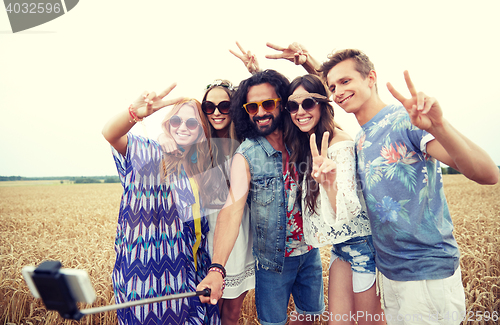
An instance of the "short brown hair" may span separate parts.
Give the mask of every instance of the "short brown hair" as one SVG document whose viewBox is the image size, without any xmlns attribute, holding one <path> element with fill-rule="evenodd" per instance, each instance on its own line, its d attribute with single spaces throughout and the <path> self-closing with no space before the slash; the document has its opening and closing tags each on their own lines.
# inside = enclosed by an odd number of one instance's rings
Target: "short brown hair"
<svg viewBox="0 0 500 325">
<path fill-rule="evenodd" d="M 346 60 L 350 59 L 354 60 L 355 64 L 355 69 L 365 78 L 368 76 L 371 70 L 375 70 L 374 66 L 366 54 L 359 50 L 355 49 L 347 49 L 334 52 L 328 55 L 328 60 L 324 62 L 318 71 L 321 72 L 322 77 L 326 80 L 328 74 L 331 69 L 338 64 Z"/>
</svg>

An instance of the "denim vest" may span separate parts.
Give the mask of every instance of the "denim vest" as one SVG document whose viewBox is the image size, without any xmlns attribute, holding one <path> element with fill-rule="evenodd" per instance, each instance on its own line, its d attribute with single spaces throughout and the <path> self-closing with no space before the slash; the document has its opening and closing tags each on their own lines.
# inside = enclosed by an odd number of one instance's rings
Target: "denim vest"
<svg viewBox="0 0 500 325">
<path fill-rule="evenodd" d="M 270 143 L 263 137 L 253 139 L 246 139 L 236 151 L 245 158 L 249 166 L 251 177 L 250 189 L 247 200 L 250 210 L 250 220 L 253 233 L 253 253 L 256 259 L 256 268 L 261 267 L 281 274 L 285 260 L 286 230 L 286 208 L 287 204 L 284 190 L 282 158 L 282 153 L 274 149 Z"/>
</svg>

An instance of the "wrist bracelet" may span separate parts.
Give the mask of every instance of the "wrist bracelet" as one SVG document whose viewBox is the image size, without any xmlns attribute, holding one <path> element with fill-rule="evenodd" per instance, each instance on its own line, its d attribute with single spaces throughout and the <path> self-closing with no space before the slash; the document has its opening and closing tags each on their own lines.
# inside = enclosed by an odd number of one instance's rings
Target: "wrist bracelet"
<svg viewBox="0 0 500 325">
<path fill-rule="evenodd" d="M 226 276 L 226 269 L 220 264 L 216 263 L 212 263 L 208 268 L 216 267 L 217 268 L 222 271 L 223 275 L 224 273 L 224 279 Z"/>
<path fill-rule="evenodd" d="M 216 263 L 212 263 L 208 268 L 209 273 L 212 269 L 216 269 L 222 276 L 223 279 L 227 278 L 226 277 L 226 269 L 221 265 Z"/>
<path fill-rule="evenodd" d="M 216 272 L 220 274 L 223 278 L 223 283 L 221 289 L 221 291 L 224 291 L 226 285 L 225 276 L 221 269 L 217 267 L 211 267 L 210 269 L 209 267 L 208 273 L 211 272 Z"/>
<path fill-rule="evenodd" d="M 143 120 L 143 118 L 139 119 L 137 115 L 132 109 L 133 105 L 131 104 L 129 107 L 129 114 L 131 117 L 133 119 L 128 122 L 132 123 L 132 121 L 137 122 L 135 123 L 139 122 Z"/>
<path fill-rule="evenodd" d="M 223 278 L 224 280 L 224 275 L 222 271 L 219 268 L 213 267 L 209 269 L 208 272 L 216 272 L 220 274 L 221 274 L 221 275 Z"/>
</svg>

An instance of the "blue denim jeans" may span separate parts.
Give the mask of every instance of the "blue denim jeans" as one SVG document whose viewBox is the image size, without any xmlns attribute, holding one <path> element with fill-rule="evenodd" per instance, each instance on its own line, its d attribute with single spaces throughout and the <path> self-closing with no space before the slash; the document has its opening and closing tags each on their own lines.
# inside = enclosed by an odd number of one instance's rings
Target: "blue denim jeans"
<svg viewBox="0 0 500 325">
<path fill-rule="evenodd" d="M 319 250 L 316 248 L 302 255 L 291 257 L 286 257 L 282 273 L 278 273 L 260 268 L 256 269 L 256 278 L 255 295 L 257 311 L 260 323 L 264 325 L 285 324 L 287 320 L 287 310 L 290 294 L 293 295 L 296 310 L 298 313 L 313 314 L 322 314 L 325 308 L 323 290 L 322 265 Z"/>
</svg>

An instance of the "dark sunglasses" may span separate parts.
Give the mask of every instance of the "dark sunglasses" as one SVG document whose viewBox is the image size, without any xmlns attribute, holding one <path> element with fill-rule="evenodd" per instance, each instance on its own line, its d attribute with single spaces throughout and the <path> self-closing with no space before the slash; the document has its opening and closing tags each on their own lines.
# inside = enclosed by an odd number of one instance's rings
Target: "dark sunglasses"
<svg viewBox="0 0 500 325">
<path fill-rule="evenodd" d="M 274 99 L 268 99 L 263 101 L 257 102 L 251 102 L 244 104 L 243 105 L 248 114 L 256 114 L 258 111 L 259 106 L 261 106 L 265 111 L 269 112 L 273 111 L 276 107 L 278 102 L 282 100 L 280 98 L 276 98 Z"/>
<path fill-rule="evenodd" d="M 169 122 L 172 127 L 177 128 L 184 122 L 186 126 L 189 130 L 195 130 L 199 125 L 198 121 L 194 118 L 190 118 L 185 121 L 182 120 L 179 116 L 175 115 L 170 118 Z"/>
<path fill-rule="evenodd" d="M 212 114 L 214 113 L 216 108 L 218 109 L 220 113 L 225 115 L 229 114 L 230 106 L 230 101 L 222 101 L 217 105 L 210 101 L 204 101 L 201 106 L 204 113 L 208 115 Z"/>
<path fill-rule="evenodd" d="M 302 108 L 307 111 L 314 109 L 314 108 L 318 103 L 319 102 L 312 98 L 307 98 L 302 101 L 302 104 L 297 103 L 296 101 L 290 100 L 287 102 L 287 106 L 286 109 L 292 114 L 296 113 L 299 109 L 299 106 L 302 105 Z"/>
</svg>

